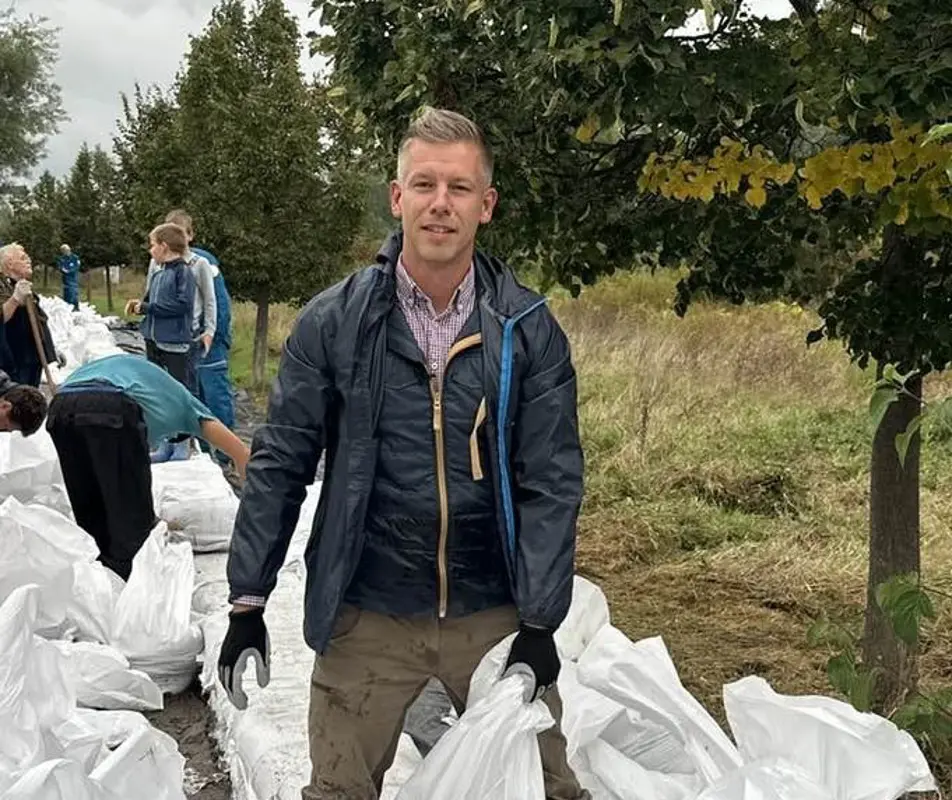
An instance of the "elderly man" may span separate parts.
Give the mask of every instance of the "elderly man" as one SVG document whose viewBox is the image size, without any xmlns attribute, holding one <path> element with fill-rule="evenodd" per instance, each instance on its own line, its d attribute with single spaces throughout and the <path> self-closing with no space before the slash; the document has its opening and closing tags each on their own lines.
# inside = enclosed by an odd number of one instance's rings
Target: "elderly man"
<svg viewBox="0 0 952 800">
<path fill-rule="evenodd" d="M 13 243 L 0 248 L 0 304 L 3 320 L 3 336 L 0 342 L 0 369 L 4 370 L 15 383 L 35 387 L 39 386 L 42 373 L 42 363 L 30 323 L 27 303 L 34 304 L 43 353 L 47 362 L 54 363 L 59 360 L 48 328 L 46 315 L 34 300 L 31 281 L 32 273 L 32 264 L 29 256 L 21 245 Z"/>
</svg>

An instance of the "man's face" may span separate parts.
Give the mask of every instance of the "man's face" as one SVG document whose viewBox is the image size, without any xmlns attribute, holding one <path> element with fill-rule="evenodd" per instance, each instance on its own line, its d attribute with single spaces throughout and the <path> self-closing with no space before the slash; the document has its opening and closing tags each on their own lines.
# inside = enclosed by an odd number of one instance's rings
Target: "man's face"
<svg viewBox="0 0 952 800">
<path fill-rule="evenodd" d="M 401 219 L 404 233 L 404 250 L 409 264 L 424 262 L 430 267 L 453 266 L 471 259 L 478 226 L 490 222 L 498 196 L 487 180 L 479 146 L 470 142 L 447 143 L 431 143 L 414 139 L 410 144 L 405 157 L 403 178 L 391 183 L 391 204 L 394 217 Z"/>
<path fill-rule="evenodd" d="M 12 404 L 8 401 L 0 399 L 0 432 L 9 432 L 17 429 L 11 419 L 10 416 L 12 408 Z"/>
<path fill-rule="evenodd" d="M 10 277 L 16 280 L 29 279 L 32 275 L 32 265 L 29 257 L 25 250 L 21 247 L 17 247 L 12 250 L 7 257 L 3 267 L 3 272 Z"/>
</svg>

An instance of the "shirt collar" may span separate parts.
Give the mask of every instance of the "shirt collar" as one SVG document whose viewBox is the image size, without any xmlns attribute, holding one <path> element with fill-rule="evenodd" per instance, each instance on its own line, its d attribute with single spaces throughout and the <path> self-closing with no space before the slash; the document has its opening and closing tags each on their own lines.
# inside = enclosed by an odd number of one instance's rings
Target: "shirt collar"
<svg viewBox="0 0 952 800">
<path fill-rule="evenodd" d="M 434 317 L 443 315 L 437 315 L 430 298 L 416 283 L 405 267 L 402 254 L 398 259 L 395 271 L 397 296 L 404 305 L 413 306 L 419 304 L 425 305 Z M 475 291 L 475 270 L 472 264 L 454 292 L 444 314 L 451 309 L 457 313 Z"/>
</svg>

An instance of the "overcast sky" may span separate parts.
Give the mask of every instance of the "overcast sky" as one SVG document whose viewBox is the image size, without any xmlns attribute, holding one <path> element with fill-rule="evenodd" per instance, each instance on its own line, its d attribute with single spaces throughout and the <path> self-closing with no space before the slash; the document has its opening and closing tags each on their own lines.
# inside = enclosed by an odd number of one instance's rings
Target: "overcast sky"
<svg viewBox="0 0 952 800">
<path fill-rule="evenodd" d="M 201 33 L 217 0 L 49 0 L 13 0 L 13 5 L 21 15 L 30 14 L 47 18 L 59 31 L 60 55 L 55 77 L 62 89 L 63 101 L 69 119 L 47 145 L 47 158 L 40 167 L 60 176 L 68 170 L 83 141 L 110 149 L 116 120 L 121 111 L 120 92 L 131 93 L 136 82 L 144 86 L 156 84 L 166 87 L 171 84 L 188 48 L 188 36 Z M 317 17 L 308 17 L 312 0 L 284 0 L 286 6 L 300 21 L 302 33 L 317 29 Z M 790 14 L 789 0 L 749 0 L 749 6 L 759 13 L 776 16 Z M 316 61 L 302 54 L 302 62 L 309 71 L 316 69 Z"/>
</svg>

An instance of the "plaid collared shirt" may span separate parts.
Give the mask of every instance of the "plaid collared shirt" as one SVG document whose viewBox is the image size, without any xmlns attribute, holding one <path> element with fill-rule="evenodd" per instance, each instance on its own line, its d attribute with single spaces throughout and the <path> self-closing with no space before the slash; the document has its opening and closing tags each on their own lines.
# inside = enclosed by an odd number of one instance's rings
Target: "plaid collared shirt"
<svg viewBox="0 0 952 800">
<path fill-rule="evenodd" d="M 406 270 L 401 255 L 395 271 L 397 299 L 425 359 L 429 374 L 442 383 L 448 353 L 475 307 L 475 273 L 472 266 L 454 293 L 446 309 L 442 313 L 437 313 L 430 298 L 420 289 Z"/>
</svg>

